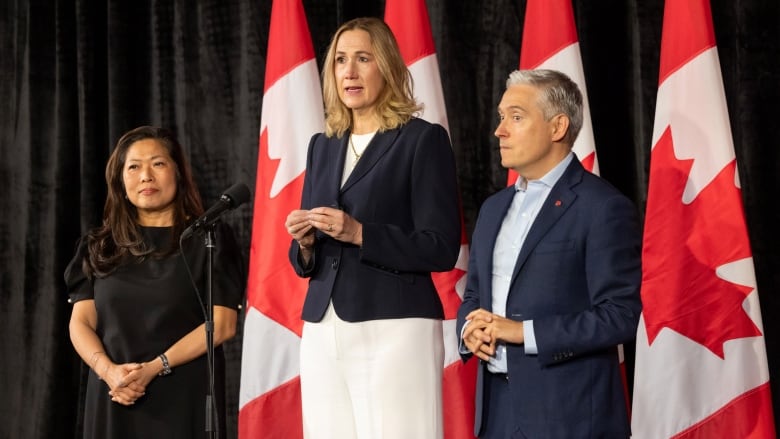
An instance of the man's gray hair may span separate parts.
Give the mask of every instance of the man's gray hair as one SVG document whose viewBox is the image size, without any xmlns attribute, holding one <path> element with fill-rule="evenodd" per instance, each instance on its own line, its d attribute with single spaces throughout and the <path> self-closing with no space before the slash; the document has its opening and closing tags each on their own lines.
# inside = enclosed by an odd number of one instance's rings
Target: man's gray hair
<svg viewBox="0 0 780 439">
<path fill-rule="evenodd" d="M 537 69 L 533 70 L 515 70 L 509 76 L 506 83 L 507 88 L 512 86 L 525 84 L 530 85 L 540 90 L 540 100 L 539 104 L 547 121 L 556 115 L 563 114 L 569 118 L 569 127 L 566 137 L 568 144 L 573 145 L 582 127 L 583 121 L 583 98 L 578 86 L 566 75 L 560 71 L 544 69 Z"/>
</svg>

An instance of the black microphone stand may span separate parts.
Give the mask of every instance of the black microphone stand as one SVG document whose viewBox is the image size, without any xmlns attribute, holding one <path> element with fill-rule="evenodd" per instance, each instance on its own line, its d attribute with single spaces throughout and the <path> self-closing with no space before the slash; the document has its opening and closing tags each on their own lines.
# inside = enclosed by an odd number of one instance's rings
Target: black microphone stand
<svg viewBox="0 0 780 439">
<path fill-rule="evenodd" d="M 206 226 L 206 231 L 204 239 L 204 244 L 207 250 L 206 269 L 206 319 L 205 324 L 207 352 L 208 374 L 208 386 L 205 404 L 205 430 L 208 438 L 212 439 L 216 437 L 216 430 L 215 425 L 219 426 L 215 419 L 214 398 L 213 392 L 214 388 L 215 375 L 214 364 L 214 345 L 213 338 L 214 330 L 212 289 L 213 253 L 216 246 L 215 233 L 214 235 L 215 222 Z"/>
<path fill-rule="evenodd" d="M 180 248 L 183 240 L 201 232 L 205 232 L 206 262 L 206 296 L 205 323 L 208 372 L 208 386 L 206 398 L 205 430 L 209 439 L 215 438 L 219 433 L 219 420 L 216 415 L 214 397 L 215 368 L 214 349 L 214 325 L 213 314 L 214 310 L 212 294 L 213 282 L 213 255 L 215 246 L 215 225 L 221 214 L 240 205 L 249 200 L 250 192 L 247 186 L 241 182 L 230 187 L 221 195 L 218 203 L 210 208 L 193 223 L 183 231 L 179 239 Z M 197 292 L 198 287 L 194 285 Z M 192 280 L 192 273 L 189 274 Z"/>
</svg>

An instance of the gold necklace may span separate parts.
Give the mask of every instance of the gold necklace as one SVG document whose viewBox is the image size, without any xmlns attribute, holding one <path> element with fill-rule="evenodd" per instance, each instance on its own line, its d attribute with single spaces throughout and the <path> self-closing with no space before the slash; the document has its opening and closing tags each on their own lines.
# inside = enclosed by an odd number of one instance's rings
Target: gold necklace
<svg viewBox="0 0 780 439">
<path fill-rule="evenodd" d="M 352 135 L 350 135 L 349 140 L 349 144 L 351 148 L 353 154 L 355 158 L 354 162 L 355 161 L 356 162 L 361 158 L 362 154 L 358 154 L 352 140 Z"/>
</svg>

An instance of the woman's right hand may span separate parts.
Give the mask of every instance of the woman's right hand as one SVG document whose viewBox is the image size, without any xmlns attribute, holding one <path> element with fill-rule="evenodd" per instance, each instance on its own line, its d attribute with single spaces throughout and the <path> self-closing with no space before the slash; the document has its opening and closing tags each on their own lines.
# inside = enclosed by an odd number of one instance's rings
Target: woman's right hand
<svg viewBox="0 0 780 439">
<path fill-rule="evenodd" d="M 289 213 L 285 222 L 286 229 L 293 239 L 295 239 L 303 250 L 310 250 L 313 248 L 315 240 L 315 229 L 310 223 L 308 217 L 310 211 L 304 210 L 294 210 Z"/>
<path fill-rule="evenodd" d="M 125 405 L 131 405 L 139 398 L 144 395 L 146 386 L 128 376 L 132 373 L 142 368 L 141 364 L 135 363 L 115 364 L 106 358 L 102 361 L 109 363 L 104 365 L 100 364 L 104 371 L 101 377 L 110 388 L 109 394 L 112 398 L 112 401 Z"/>
</svg>

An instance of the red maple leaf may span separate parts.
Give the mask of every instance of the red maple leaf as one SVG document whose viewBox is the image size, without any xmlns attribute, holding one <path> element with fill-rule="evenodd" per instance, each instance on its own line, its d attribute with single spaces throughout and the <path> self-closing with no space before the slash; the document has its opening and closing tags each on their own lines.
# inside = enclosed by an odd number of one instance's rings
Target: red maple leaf
<svg viewBox="0 0 780 439">
<path fill-rule="evenodd" d="M 735 160 L 731 160 L 688 206 L 682 202 L 682 195 L 693 163 L 693 159 L 679 160 L 674 156 L 672 132 L 668 127 L 652 151 L 643 247 L 643 270 L 642 289 L 643 311 L 648 338 L 650 345 L 664 326 L 704 346 L 718 356 L 724 359 L 723 344 L 728 340 L 762 335 L 741 305 L 753 287 L 735 284 L 717 276 L 715 269 L 729 263 L 751 257 L 739 188 L 735 184 Z"/>
</svg>

